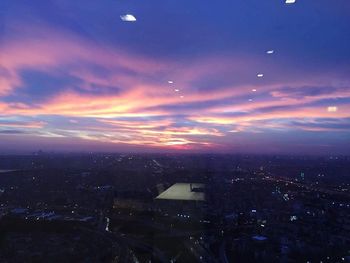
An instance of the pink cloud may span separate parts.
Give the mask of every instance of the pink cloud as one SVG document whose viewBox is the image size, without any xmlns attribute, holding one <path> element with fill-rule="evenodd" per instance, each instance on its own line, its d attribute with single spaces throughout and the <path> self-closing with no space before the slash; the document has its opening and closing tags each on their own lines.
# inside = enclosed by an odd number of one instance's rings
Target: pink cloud
<svg viewBox="0 0 350 263">
<path fill-rule="evenodd" d="M 156 147 L 174 147 L 185 149 L 192 147 L 216 147 L 215 138 L 224 137 L 231 132 L 255 132 L 254 128 L 259 122 L 266 129 L 292 129 L 290 125 L 281 123 L 281 120 L 305 118 L 350 118 L 350 104 L 340 105 L 337 112 L 328 112 L 326 107 L 309 105 L 321 100 L 332 99 L 345 99 L 350 97 L 349 81 L 345 78 L 335 82 L 338 77 L 337 73 L 317 74 L 311 72 L 301 73 L 297 78 L 285 68 L 268 65 L 267 70 L 276 71 L 276 77 L 257 83 L 255 69 L 263 66 L 264 62 L 245 55 L 233 57 L 222 55 L 201 58 L 194 61 L 174 62 L 136 55 L 114 47 L 98 45 L 66 32 L 53 31 L 48 28 L 32 29 L 31 36 L 15 37 L 2 42 L 0 46 L 0 98 L 13 94 L 25 84 L 21 78 L 21 70 L 31 69 L 54 75 L 61 70 L 65 76 L 78 78 L 81 82 L 78 89 L 68 84 L 58 93 L 47 97 L 34 104 L 22 102 L 10 102 L 0 101 L 0 116 L 35 116 L 39 119 L 49 115 L 65 117 L 76 127 L 62 131 L 59 127 L 46 129 L 43 134 L 47 136 L 69 136 L 102 142 L 123 143 Z M 292 96 L 291 92 L 301 87 L 335 85 L 335 91 L 313 95 L 305 94 L 297 98 Z M 207 89 L 199 87 L 210 81 L 210 77 L 229 79 L 219 87 Z M 41 121 L 11 127 L 39 129 L 46 125 Z M 74 118 L 94 119 L 99 125 L 84 126 Z M 122 120 L 118 119 L 124 117 L 145 117 L 147 121 Z M 101 67 L 107 74 L 98 75 L 93 66 Z M 327 129 L 314 127 L 298 127 L 302 129 L 310 129 L 317 131 Z M 173 111 L 170 106 L 189 106 Z M 228 118 L 229 113 L 246 113 Z M 170 86 L 167 82 L 168 78 L 175 81 Z M 199 104 L 205 105 L 199 110 L 195 106 Z M 291 87 L 287 93 L 282 87 Z M 165 117 L 161 121 L 153 117 Z M 232 97 L 232 104 L 226 101 Z M 96 89 L 101 92 L 93 93 Z"/>
</svg>

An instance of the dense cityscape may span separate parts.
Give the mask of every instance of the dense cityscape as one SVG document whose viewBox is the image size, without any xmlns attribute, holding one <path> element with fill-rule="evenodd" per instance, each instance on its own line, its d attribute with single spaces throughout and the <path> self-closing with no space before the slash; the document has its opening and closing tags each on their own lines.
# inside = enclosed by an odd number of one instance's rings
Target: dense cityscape
<svg viewBox="0 0 350 263">
<path fill-rule="evenodd" d="M 350 262 L 350 157 L 340 156 L 321 157 L 276 155 L 219 155 L 199 154 L 195 155 L 161 154 L 61 154 L 39 152 L 28 155 L 0 155 L 0 232 L 0 262 L 225 262 Z"/>
</svg>

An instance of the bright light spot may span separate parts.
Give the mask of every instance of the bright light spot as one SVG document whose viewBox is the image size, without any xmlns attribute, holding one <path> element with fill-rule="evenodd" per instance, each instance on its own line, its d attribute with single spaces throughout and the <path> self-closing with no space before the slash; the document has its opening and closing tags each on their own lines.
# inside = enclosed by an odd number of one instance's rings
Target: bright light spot
<svg viewBox="0 0 350 263">
<path fill-rule="evenodd" d="M 297 1 L 295 0 L 286 0 L 285 3 L 288 4 L 293 4 Z"/>
<path fill-rule="evenodd" d="M 179 89 L 174 89 L 175 92 L 179 92 Z"/>
<path fill-rule="evenodd" d="M 134 22 L 136 21 L 136 17 L 131 14 L 124 14 L 126 15 L 121 15 L 120 17 L 122 21 L 129 22 Z"/>
<path fill-rule="evenodd" d="M 184 98 L 183 94 L 182 96 L 181 94 L 180 98 Z"/>
<path fill-rule="evenodd" d="M 252 99 L 247 100 L 250 102 L 251 102 L 254 100 Z"/>
<path fill-rule="evenodd" d="M 263 78 L 264 74 L 260 73 L 256 75 L 258 76 L 257 77 L 261 78 L 262 76 Z"/>
<path fill-rule="evenodd" d="M 335 106 L 329 106 L 327 109 L 328 112 L 337 112 L 338 108 Z"/>
<path fill-rule="evenodd" d="M 171 84 L 175 83 L 171 80 L 168 80 L 169 85 L 170 84 Z"/>
<path fill-rule="evenodd" d="M 257 90 L 256 89 L 252 89 L 252 92 L 256 92 Z"/>
<path fill-rule="evenodd" d="M 290 216 L 290 221 L 296 221 L 297 220 L 297 216 L 293 215 L 294 216 Z"/>
<path fill-rule="evenodd" d="M 268 54 L 273 54 L 274 52 L 274 50 L 269 50 L 265 52 Z"/>
</svg>

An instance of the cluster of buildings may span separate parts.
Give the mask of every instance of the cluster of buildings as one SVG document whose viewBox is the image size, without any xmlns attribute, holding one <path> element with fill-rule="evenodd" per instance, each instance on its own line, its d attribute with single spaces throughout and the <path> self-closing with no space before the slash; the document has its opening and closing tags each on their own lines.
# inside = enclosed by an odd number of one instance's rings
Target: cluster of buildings
<svg viewBox="0 0 350 263">
<path fill-rule="evenodd" d="M 54 256 L 54 252 L 45 250 L 38 239 L 45 238 L 53 241 L 49 246 L 67 249 L 66 257 L 73 258 L 78 254 L 83 258 L 94 257 L 89 253 L 98 249 L 94 256 L 114 262 L 124 258 L 124 262 L 339 262 L 349 261 L 350 233 L 350 207 L 349 182 L 345 180 L 342 171 L 333 167 L 344 167 L 333 164 L 336 160 L 322 160 L 319 170 L 315 168 L 320 159 L 275 158 L 243 156 L 210 156 L 108 155 L 56 156 L 57 160 L 40 154 L 27 164 L 36 166 L 4 172 L 0 178 L 0 226 L 6 225 L 7 256 L 18 249 L 23 258 L 28 253 L 35 258 Z M 332 180 L 330 171 L 339 172 L 339 176 Z M 90 241 L 95 239 L 96 248 Z M 87 250 L 79 244 L 86 244 Z M 66 162 L 62 168 L 62 158 Z M 290 174 L 285 171 L 290 166 Z M 72 252 L 66 247 L 74 247 Z"/>
</svg>

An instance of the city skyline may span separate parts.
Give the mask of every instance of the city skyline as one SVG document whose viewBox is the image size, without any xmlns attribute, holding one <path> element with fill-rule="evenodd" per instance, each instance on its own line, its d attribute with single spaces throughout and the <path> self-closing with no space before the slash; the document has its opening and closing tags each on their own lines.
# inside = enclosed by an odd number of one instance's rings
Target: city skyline
<svg viewBox="0 0 350 263">
<path fill-rule="evenodd" d="M 106 1 L 102 4 L 90 1 L 57 1 L 24 2 L 5 1 L 1 2 L 0 36 L 0 152 L 26 152 L 40 149 L 63 151 L 137 151 L 291 153 L 324 154 L 349 154 L 350 122 L 350 5 L 346 0 L 330 4 L 325 0 L 312 3 L 303 1 L 288 4 L 283 1 L 226 1 L 203 4 L 199 1 L 155 1 L 151 3 L 132 1 Z"/>
</svg>

